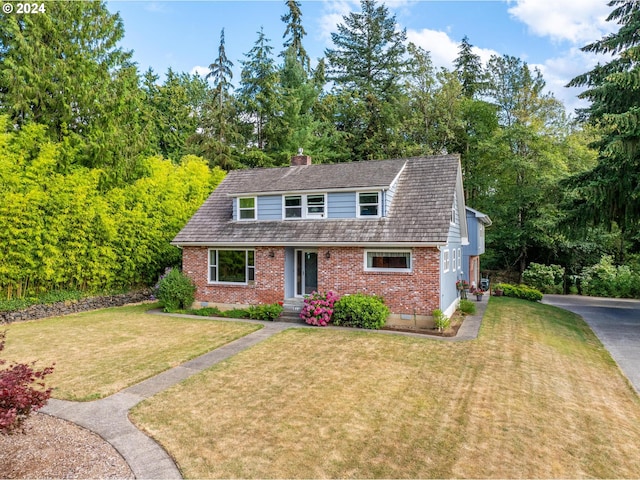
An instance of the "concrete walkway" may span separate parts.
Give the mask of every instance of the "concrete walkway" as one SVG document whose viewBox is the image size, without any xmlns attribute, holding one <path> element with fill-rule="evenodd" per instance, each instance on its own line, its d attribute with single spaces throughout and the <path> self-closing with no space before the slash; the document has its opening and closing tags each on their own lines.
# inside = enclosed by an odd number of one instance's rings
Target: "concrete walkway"
<svg viewBox="0 0 640 480">
<path fill-rule="evenodd" d="M 129 465 L 137 479 L 182 479 L 181 475 L 173 460 L 162 447 L 143 433 L 129 421 L 128 412 L 138 403 L 186 379 L 191 376 L 244 350 L 286 329 L 308 327 L 303 324 L 280 322 L 263 322 L 246 320 L 250 322 L 263 324 L 263 328 L 183 364 L 121 391 L 111 396 L 93 402 L 75 402 L 51 399 L 41 412 L 75 423 L 99 435 L 116 449 Z M 473 316 L 467 316 L 455 337 L 444 337 L 384 330 L 374 331 L 381 334 L 406 335 L 452 342 L 472 340 L 477 337 L 483 315 L 488 301 L 476 302 L 477 313 Z M 215 318 L 219 320 L 240 321 L 236 319 Z M 339 327 L 325 327 L 338 329 Z"/>
</svg>

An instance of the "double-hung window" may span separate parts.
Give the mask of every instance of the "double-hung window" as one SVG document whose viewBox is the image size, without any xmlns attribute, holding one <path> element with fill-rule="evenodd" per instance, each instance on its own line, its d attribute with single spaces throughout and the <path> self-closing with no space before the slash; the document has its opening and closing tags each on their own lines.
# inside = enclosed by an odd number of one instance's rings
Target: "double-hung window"
<svg viewBox="0 0 640 480">
<path fill-rule="evenodd" d="M 284 196 L 284 219 L 326 218 L 326 194 L 310 194 L 306 195 L 300 194 L 298 195 L 288 195 Z"/>
<path fill-rule="evenodd" d="M 450 270 L 450 266 L 449 251 L 448 249 L 442 251 L 442 262 L 443 272 L 447 272 Z"/>
<path fill-rule="evenodd" d="M 296 195 L 294 196 L 285 196 L 284 206 L 285 214 L 285 219 L 291 219 L 302 218 L 302 195 Z"/>
<path fill-rule="evenodd" d="M 457 251 L 454 247 L 454 249 L 452 249 L 452 271 L 457 271 Z"/>
<path fill-rule="evenodd" d="M 411 251 L 383 251 L 365 250 L 365 271 L 377 271 L 410 272 L 412 267 Z"/>
<path fill-rule="evenodd" d="M 308 218 L 324 218 L 325 208 L 325 197 L 324 193 L 319 195 L 307 195 L 306 200 L 306 209 L 307 207 L 306 216 Z"/>
<path fill-rule="evenodd" d="M 241 220 L 256 220 L 256 197 L 239 197 L 238 200 L 238 218 Z"/>
<path fill-rule="evenodd" d="M 209 283 L 233 283 L 246 284 L 255 280 L 255 254 L 254 250 L 211 249 L 209 252 Z"/>
<path fill-rule="evenodd" d="M 381 209 L 380 206 L 380 192 L 360 192 L 357 194 L 358 202 L 357 209 L 358 217 L 379 217 Z"/>
</svg>

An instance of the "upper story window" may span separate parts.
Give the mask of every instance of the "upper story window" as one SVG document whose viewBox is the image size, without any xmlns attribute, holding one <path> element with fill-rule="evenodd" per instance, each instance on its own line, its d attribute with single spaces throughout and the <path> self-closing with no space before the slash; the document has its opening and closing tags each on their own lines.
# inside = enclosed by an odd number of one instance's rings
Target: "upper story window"
<svg viewBox="0 0 640 480">
<path fill-rule="evenodd" d="M 302 196 L 299 195 L 295 196 L 286 196 L 284 201 L 285 219 L 302 218 Z"/>
<path fill-rule="evenodd" d="M 322 194 L 318 195 L 307 195 L 307 218 L 323 218 L 325 210 L 325 195 Z"/>
<path fill-rule="evenodd" d="M 449 250 L 447 249 L 442 251 L 442 266 L 443 272 L 448 272 L 450 269 L 450 263 Z"/>
<path fill-rule="evenodd" d="M 379 217 L 381 209 L 380 206 L 380 192 L 361 192 L 357 194 L 358 203 L 357 201 L 357 217 Z"/>
<path fill-rule="evenodd" d="M 256 197 L 239 197 L 238 200 L 238 218 L 241 220 L 254 220 L 257 218 L 256 211 Z"/>
<path fill-rule="evenodd" d="M 284 196 L 284 219 L 326 218 L 326 194 L 314 194 L 304 195 L 290 195 Z"/>
</svg>

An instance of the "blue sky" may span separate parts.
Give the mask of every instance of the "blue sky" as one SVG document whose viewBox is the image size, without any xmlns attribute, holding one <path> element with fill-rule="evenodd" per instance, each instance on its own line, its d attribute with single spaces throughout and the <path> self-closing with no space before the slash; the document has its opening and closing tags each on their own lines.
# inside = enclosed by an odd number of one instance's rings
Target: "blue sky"
<svg viewBox="0 0 640 480">
<path fill-rule="evenodd" d="M 459 42 L 466 35 L 484 62 L 493 54 L 516 56 L 542 71 L 549 90 L 566 105 L 569 111 L 581 105 L 576 97 L 577 91 L 563 87 L 571 78 L 590 69 L 598 61 L 593 55 L 580 52 L 580 47 L 618 29 L 616 25 L 604 21 L 610 10 L 606 0 L 420 0 L 392 0 L 384 2 L 396 19 L 400 28 L 406 28 L 408 39 L 430 52 L 435 65 L 451 68 L 458 51 Z M 179 72 L 206 73 L 207 67 L 216 57 L 221 28 L 225 29 L 227 57 L 234 62 L 234 82 L 239 81 L 241 62 L 254 43 L 262 26 L 276 54 L 281 51 L 285 25 L 279 18 L 288 11 L 284 0 L 265 0 L 135 1 L 114 0 L 106 3 L 110 12 L 119 12 L 124 22 L 125 36 L 121 46 L 134 52 L 134 58 L 143 72 L 151 66 L 157 74 L 164 74 L 169 67 Z M 359 11 L 359 1 L 345 0 L 302 0 L 303 25 L 306 31 L 305 45 L 314 65 L 331 45 L 331 34 L 349 11 Z"/>
</svg>

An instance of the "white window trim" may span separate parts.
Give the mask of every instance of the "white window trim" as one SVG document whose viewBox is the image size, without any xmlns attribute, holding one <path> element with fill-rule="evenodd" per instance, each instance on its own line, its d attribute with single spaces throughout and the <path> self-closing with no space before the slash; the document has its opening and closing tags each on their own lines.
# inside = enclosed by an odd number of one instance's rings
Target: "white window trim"
<svg viewBox="0 0 640 480">
<path fill-rule="evenodd" d="M 309 194 L 299 193 L 291 193 L 282 195 L 282 219 L 288 221 L 292 221 L 308 219 L 324 219 L 328 218 L 328 197 L 327 193 L 313 193 Z M 301 197 L 301 217 L 286 217 L 286 197 Z M 324 214 L 309 214 L 308 210 L 309 206 L 307 200 L 309 196 L 323 196 L 324 200 Z"/>
<path fill-rule="evenodd" d="M 452 250 L 452 271 L 457 271 L 457 251 L 454 247 Z"/>
<path fill-rule="evenodd" d="M 239 286 L 253 284 L 255 281 L 255 275 L 256 273 L 255 268 L 256 259 L 255 250 L 250 248 L 249 249 L 237 248 L 208 248 L 207 265 L 207 278 L 208 284 L 223 285 L 234 285 Z M 216 251 L 245 251 L 245 274 L 246 282 L 224 282 L 211 279 L 211 252 Z M 250 267 L 248 264 L 248 252 L 253 252 L 254 258 L 254 265 Z M 254 275 L 254 280 L 249 280 L 249 269 L 253 267 Z M 217 252 L 216 254 L 216 272 L 218 272 L 218 261 L 219 263 Z"/>
<path fill-rule="evenodd" d="M 462 268 L 462 261 L 461 248 L 459 248 L 457 249 L 458 261 L 458 269 L 461 270 Z"/>
<path fill-rule="evenodd" d="M 413 270 L 413 254 L 412 250 L 408 250 L 374 249 L 365 249 L 364 254 L 364 264 L 363 262 L 365 272 L 376 272 L 399 273 L 411 273 Z M 371 252 L 386 253 L 386 252 L 393 253 L 409 253 L 409 268 L 376 268 L 367 266 L 368 253 Z"/>
<path fill-rule="evenodd" d="M 382 191 L 356 191 L 356 218 L 380 218 L 382 214 Z M 360 194 L 377 194 L 378 198 L 377 207 L 378 205 L 378 211 L 377 215 L 361 215 L 360 212 L 361 203 L 360 202 Z M 363 204 L 366 205 L 374 205 L 372 204 Z"/>
<path fill-rule="evenodd" d="M 442 249 L 442 260 L 443 272 L 445 273 L 449 272 L 450 268 L 449 251 L 448 249 L 444 249 L 443 251 Z"/>
<path fill-rule="evenodd" d="M 237 197 L 237 217 L 238 221 L 250 221 L 258 219 L 258 201 L 257 197 L 253 196 L 254 197 L 248 197 Z M 243 199 L 254 199 L 254 208 L 240 208 L 240 201 Z M 254 218 L 241 218 L 241 211 L 248 211 L 253 209 L 254 213 Z"/>
</svg>

